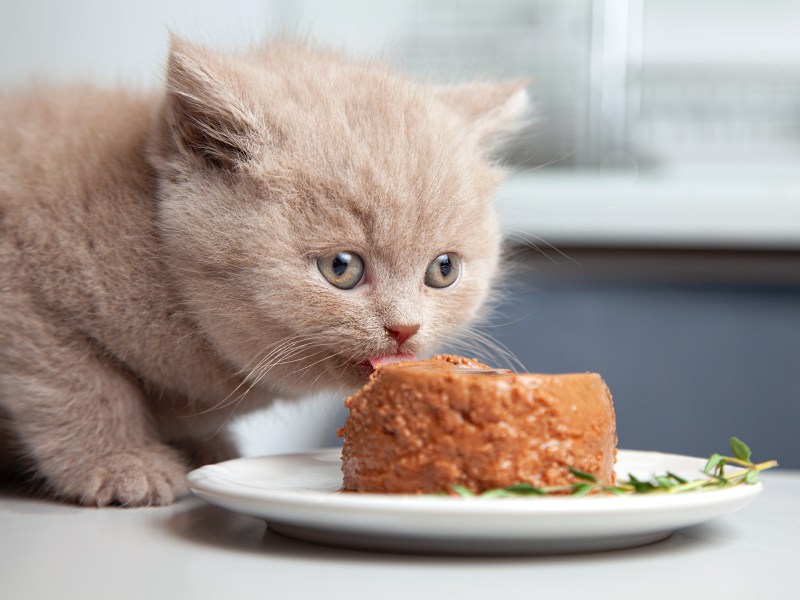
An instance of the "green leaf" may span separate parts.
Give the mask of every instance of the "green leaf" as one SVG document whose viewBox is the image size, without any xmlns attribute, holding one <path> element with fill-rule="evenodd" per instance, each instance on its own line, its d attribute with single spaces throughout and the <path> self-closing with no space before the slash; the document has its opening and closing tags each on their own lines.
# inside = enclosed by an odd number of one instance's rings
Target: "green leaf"
<svg viewBox="0 0 800 600">
<path fill-rule="evenodd" d="M 535 487 L 528 483 L 519 483 L 502 489 L 504 491 L 514 495 L 547 495 L 548 491 Z"/>
<path fill-rule="evenodd" d="M 681 477 L 670 471 L 667 471 L 667 476 L 671 477 L 673 480 L 679 484 L 682 484 L 687 483 L 687 480 Z"/>
<path fill-rule="evenodd" d="M 586 483 L 578 483 L 573 485 L 571 495 L 575 497 L 580 497 L 585 496 L 592 491 L 593 487 L 592 483 L 584 482 Z"/>
<path fill-rule="evenodd" d="M 633 475 L 629 473 L 629 479 L 628 483 L 634 488 L 634 493 L 648 493 L 658 488 L 650 482 L 646 481 L 642 481 L 638 479 Z"/>
<path fill-rule="evenodd" d="M 704 468 L 704 472 L 711 473 L 717 466 L 720 462 L 724 460 L 724 457 L 717 453 L 713 453 L 708 460 Z"/>
<path fill-rule="evenodd" d="M 474 493 L 466 487 L 459 485 L 455 484 L 451 486 L 452 491 L 460 496 L 465 497 L 474 497 Z"/>
<path fill-rule="evenodd" d="M 614 495 L 626 495 L 626 490 L 620 487 L 616 486 L 603 486 L 603 490 Z"/>
<path fill-rule="evenodd" d="M 744 477 L 744 481 L 748 484 L 754 484 L 758 482 L 759 478 L 758 473 L 754 470 L 748 470 Z"/>
<path fill-rule="evenodd" d="M 730 444 L 731 450 L 735 457 L 743 461 L 749 462 L 752 452 L 750 448 L 743 441 L 733 435 L 730 439 Z"/>
<path fill-rule="evenodd" d="M 571 474 L 578 478 L 586 481 L 595 482 L 597 481 L 597 478 L 593 475 L 589 473 L 579 470 L 571 466 L 567 467 Z"/>
<path fill-rule="evenodd" d="M 661 488 L 668 489 L 676 485 L 674 481 L 668 476 L 664 475 L 665 476 L 656 475 L 654 478 Z"/>
<path fill-rule="evenodd" d="M 498 498 L 507 497 L 513 495 L 513 494 L 508 493 L 505 489 L 499 488 L 487 490 L 480 494 L 480 498 Z"/>
</svg>

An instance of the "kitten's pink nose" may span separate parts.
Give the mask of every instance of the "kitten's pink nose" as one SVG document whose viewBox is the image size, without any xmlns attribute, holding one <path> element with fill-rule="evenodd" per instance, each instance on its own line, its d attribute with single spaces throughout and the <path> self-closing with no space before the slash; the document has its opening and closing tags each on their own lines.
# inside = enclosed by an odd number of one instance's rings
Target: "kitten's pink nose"
<svg viewBox="0 0 800 600">
<path fill-rule="evenodd" d="M 398 348 L 419 330 L 420 326 L 419 324 L 413 324 L 411 325 L 389 325 L 385 326 L 385 330 L 397 341 Z"/>
</svg>

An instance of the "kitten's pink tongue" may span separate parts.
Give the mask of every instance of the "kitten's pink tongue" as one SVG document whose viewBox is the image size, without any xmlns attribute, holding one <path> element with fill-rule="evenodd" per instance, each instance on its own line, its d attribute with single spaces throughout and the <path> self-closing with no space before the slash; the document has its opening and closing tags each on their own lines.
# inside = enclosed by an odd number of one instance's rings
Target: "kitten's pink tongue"
<svg viewBox="0 0 800 600">
<path fill-rule="evenodd" d="M 406 361 L 412 361 L 416 359 L 414 354 L 402 353 L 398 353 L 394 354 L 390 354 L 370 357 L 368 360 L 373 369 L 381 365 L 397 362 Z"/>
</svg>

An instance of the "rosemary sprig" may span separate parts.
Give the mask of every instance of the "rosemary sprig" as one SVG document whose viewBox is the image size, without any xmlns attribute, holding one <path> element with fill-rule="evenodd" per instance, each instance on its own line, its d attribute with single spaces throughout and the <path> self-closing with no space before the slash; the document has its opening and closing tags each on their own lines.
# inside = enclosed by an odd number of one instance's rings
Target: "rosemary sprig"
<svg viewBox="0 0 800 600">
<path fill-rule="evenodd" d="M 669 471 L 663 474 L 655 475 L 649 480 L 642 480 L 629 473 L 627 480 L 618 481 L 616 485 L 610 485 L 600 482 L 595 475 L 568 466 L 570 473 L 576 478 L 576 482 L 564 486 L 536 487 L 528 483 L 521 483 L 503 488 L 492 489 L 479 494 L 475 494 L 463 486 L 452 486 L 452 491 L 462 497 L 477 496 L 484 498 L 499 498 L 558 495 L 585 496 L 589 494 L 623 495 L 663 493 L 670 494 L 731 487 L 742 484 L 757 484 L 760 472 L 779 466 L 777 461 L 773 460 L 757 463 L 751 461 L 751 450 L 741 439 L 731 436 L 730 447 L 733 456 L 724 456 L 717 453 L 712 454 L 703 469 L 704 477 L 689 481 Z M 726 465 L 735 465 L 742 468 L 734 472 L 725 472 Z"/>
</svg>

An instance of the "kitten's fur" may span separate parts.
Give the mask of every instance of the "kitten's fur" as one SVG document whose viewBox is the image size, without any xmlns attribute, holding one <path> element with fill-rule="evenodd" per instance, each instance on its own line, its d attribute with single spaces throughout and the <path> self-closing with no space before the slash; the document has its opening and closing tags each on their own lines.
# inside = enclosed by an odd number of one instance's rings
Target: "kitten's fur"
<svg viewBox="0 0 800 600">
<path fill-rule="evenodd" d="M 277 41 L 243 56 L 220 55 L 174 38 L 169 55 L 166 92 L 151 95 L 122 90 L 40 88 L 32 93 L 5 95 L 0 108 L 0 465 L 29 469 L 59 498 L 91 505 L 167 504 L 185 491 L 184 474 L 189 466 L 233 456 L 232 447 L 218 431 L 234 407 L 239 411 L 323 388 L 352 388 L 366 377 L 357 364 L 366 358 L 400 351 L 385 325 L 421 324 L 401 350 L 422 355 L 475 319 L 488 295 L 499 255 L 499 237 L 490 197 L 502 173 L 488 158 L 496 135 L 509 129 L 525 107 L 524 83 L 438 88 L 415 83 L 376 64 L 354 61 L 298 43 Z M 346 292 L 322 279 L 315 258 L 336 249 L 357 251 L 367 262 L 366 283 Z M 435 290 L 422 284 L 427 264 L 444 250 L 460 253 L 465 270 L 456 286 Z"/>
</svg>

